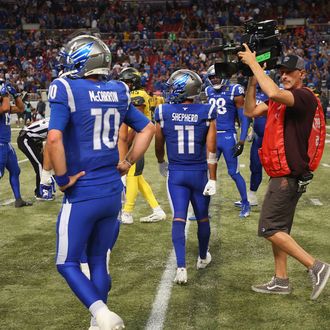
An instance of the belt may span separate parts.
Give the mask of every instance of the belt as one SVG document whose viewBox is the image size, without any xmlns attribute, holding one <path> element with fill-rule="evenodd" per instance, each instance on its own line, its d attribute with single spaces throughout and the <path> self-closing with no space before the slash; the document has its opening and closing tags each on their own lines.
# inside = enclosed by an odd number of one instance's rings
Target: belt
<svg viewBox="0 0 330 330">
<path fill-rule="evenodd" d="M 222 131 L 217 131 L 217 133 L 226 133 L 228 131 L 220 130 Z"/>
</svg>

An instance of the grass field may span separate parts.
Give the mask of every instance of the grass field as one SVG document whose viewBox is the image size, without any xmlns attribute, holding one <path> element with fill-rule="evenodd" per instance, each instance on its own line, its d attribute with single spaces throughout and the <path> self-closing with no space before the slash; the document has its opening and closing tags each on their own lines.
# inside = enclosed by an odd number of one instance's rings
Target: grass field
<svg viewBox="0 0 330 330">
<path fill-rule="evenodd" d="M 213 260 L 209 267 L 203 270 L 196 271 L 197 250 L 196 223 L 191 221 L 187 242 L 188 285 L 184 286 L 173 285 L 163 328 L 168 330 L 211 329 L 330 329 L 330 282 L 316 303 L 310 300 L 311 284 L 305 269 L 295 260 L 289 259 L 289 271 L 294 290 L 291 296 L 278 296 L 257 294 L 251 291 L 250 285 L 270 279 L 273 274 L 273 264 L 270 244 L 256 235 L 260 207 L 255 207 L 250 217 L 244 220 L 238 219 L 238 210 L 234 208 L 233 202 L 239 199 L 234 183 L 228 176 L 224 162 L 220 160 L 218 172 L 218 194 L 212 199 L 210 211 L 212 215 L 210 250 Z M 89 313 L 74 296 L 54 266 L 56 217 L 61 205 L 61 195 L 58 191 L 55 202 L 35 202 L 32 207 L 15 209 L 13 204 L 0 206 L 1 227 L 0 232 L 1 253 L 0 258 L 0 329 L 47 330 L 72 330 L 89 329 Z M 159 176 L 152 146 L 147 153 L 145 177 L 149 181 L 158 200 L 168 214 L 167 221 L 154 224 L 142 224 L 137 220 L 142 216 L 148 215 L 151 211 L 140 196 L 137 201 L 134 215 L 135 221 L 133 225 L 122 226 L 118 242 L 111 256 L 111 272 L 113 279 L 113 286 L 108 303 L 109 307 L 124 319 L 127 329 L 145 329 L 160 282 L 172 249 L 170 212 L 164 179 Z M 330 261 L 330 191 L 330 168 L 321 164 L 312 183 L 299 202 L 292 234 L 309 252 L 322 260 Z M 34 175 L 30 162 L 21 162 L 21 188 L 23 197 L 33 201 Z M 12 197 L 7 173 L 0 182 L 0 205 Z M 249 181 L 248 157 L 250 145 L 248 142 L 240 162 L 246 166 L 240 169 L 244 177 Z M 330 165 L 330 144 L 326 144 L 326 149 L 321 163 Z M 259 201 L 265 192 L 267 177 L 258 191 Z M 314 205 L 310 199 L 317 199 L 324 205 Z M 13 134 L 13 142 L 16 142 L 17 130 Z M 25 156 L 18 152 L 19 161 Z"/>
</svg>

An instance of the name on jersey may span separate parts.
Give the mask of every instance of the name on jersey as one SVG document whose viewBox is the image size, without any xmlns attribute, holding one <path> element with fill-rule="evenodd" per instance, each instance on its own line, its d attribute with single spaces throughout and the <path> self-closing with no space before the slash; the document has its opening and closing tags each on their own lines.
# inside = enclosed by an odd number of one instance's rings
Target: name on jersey
<svg viewBox="0 0 330 330">
<path fill-rule="evenodd" d="M 118 96 L 117 92 L 109 91 L 96 91 L 98 92 L 93 91 L 89 91 L 90 100 L 93 102 L 118 102 Z"/>
<path fill-rule="evenodd" d="M 194 114 L 180 113 L 172 113 L 172 121 L 179 121 L 194 122 L 198 122 L 198 114 Z"/>
</svg>

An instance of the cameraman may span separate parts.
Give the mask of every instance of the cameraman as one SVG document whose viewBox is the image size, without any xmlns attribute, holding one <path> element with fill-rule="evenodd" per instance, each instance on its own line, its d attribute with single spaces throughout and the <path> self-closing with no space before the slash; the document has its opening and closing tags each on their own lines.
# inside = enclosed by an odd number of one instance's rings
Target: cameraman
<svg viewBox="0 0 330 330">
<path fill-rule="evenodd" d="M 275 266 L 275 274 L 269 283 L 251 286 L 253 291 L 261 293 L 290 294 L 292 289 L 287 274 L 287 255 L 294 257 L 307 268 L 311 277 L 313 289 L 311 296 L 312 300 L 317 299 L 325 286 L 330 275 L 330 265 L 317 260 L 300 247 L 290 235 L 295 209 L 298 201 L 312 177 L 311 171 L 316 168 L 321 158 L 324 146 L 325 128 L 323 113 L 320 103 L 311 90 L 303 87 L 303 83 L 306 73 L 304 69 L 304 61 L 301 57 L 294 55 L 285 56 L 278 68 L 280 69 L 281 79 L 284 89 L 280 89 L 264 72 L 262 67 L 257 63 L 255 53 L 252 53 L 247 44 L 243 44 L 245 51 L 240 51 L 238 55 L 242 62 L 250 67 L 254 75 L 249 80 L 245 100 L 244 111 L 247 116 L 252 117 L 267 115 L 267 120 L 262 147 L 259 151 L 260 158 L 265 170 L 270 177 L 269 184 L 262 207 L 259 223 L 258 235 L 267 238 L 272 244 Z M 269 104 L 263 103 L 256 105 L 256 86 L 257 82 L 269 99 Z M 314 157 L 309 158 L 309 153 L 318 138 L 320 143 Z M 316 130 L 316 136 L 314 126 L 317 119 L 319 124 Z M 313 143 L 309 143 L 309 136 L 314 137 Z"/>
</svg>

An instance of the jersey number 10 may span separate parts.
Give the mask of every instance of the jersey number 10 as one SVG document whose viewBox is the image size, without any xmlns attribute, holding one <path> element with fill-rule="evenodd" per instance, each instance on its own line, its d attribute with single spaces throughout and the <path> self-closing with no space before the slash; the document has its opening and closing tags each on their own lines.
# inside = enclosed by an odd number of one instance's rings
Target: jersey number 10
<svg viewBox="0 0 330 330">
<path fill-rule="evenodd" d="M 108 108 L 104 115 L 101 108 L 91 108 L 91 115 L 96 117 L 95 118 L 93 134 L 93 150 L 102 150 L 102 145 L 101 140 L 104 145 L 111 149 L 115 148 L 118 138 L 119 125 L 120 121 L 120 114 L 116 108 Z M 114 127 L 111 127 L 111 116 L 113 119 Z M 110 134 L 113 129 L 112 139 L 110 139 Z"/>
</svg>

